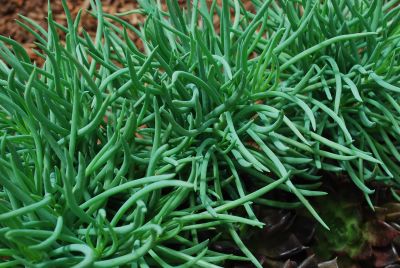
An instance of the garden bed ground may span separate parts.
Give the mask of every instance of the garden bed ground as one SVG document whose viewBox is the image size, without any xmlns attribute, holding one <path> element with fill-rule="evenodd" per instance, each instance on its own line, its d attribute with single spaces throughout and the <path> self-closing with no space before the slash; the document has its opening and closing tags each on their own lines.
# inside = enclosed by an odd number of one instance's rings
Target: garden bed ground
<svg viewBox="0 0 400 268">
<path fill-rule="evenodd" d="M 28 17 L 39 23 L 42 27 L 47 25 L 46 19 L 48 10 L 47 1 L 45 0 L 31 0 L 27 1 L 21 0 L 0 0 L 0 34 L 4 36 L 8 36 L 24 45 L 27 50 L 28 48 L 31 57 L 37 60 L 39 59 L 33 52 L 32 48 L 35 48 L 34 37 L 17 25 L 15 20 L 19 18 L 18 14 Z M 122 12 L 136 8 L 136 1 L 120 0 L 106 0 L 102 1 L 104 12 L 113 13 Z M 52 0 L 51 3 L 54 19 L 58 22 L 65 25 L 65 16 L 61 2 L 58 0 Z M 95 35 L 97 25 L 95 19 L 85 12 L 83 12 L 82 20 L 82 24 L 85 30 L 90 34 Z M 90 0 L 69 0 L 67 2 L 73 16 L 77 14 L 80 9 L 85 10 L 90 6 Z M 137 25 L 142 19 L 141 15 L 135 14 L 123 17 L 133 25 Z"/>
</svg>

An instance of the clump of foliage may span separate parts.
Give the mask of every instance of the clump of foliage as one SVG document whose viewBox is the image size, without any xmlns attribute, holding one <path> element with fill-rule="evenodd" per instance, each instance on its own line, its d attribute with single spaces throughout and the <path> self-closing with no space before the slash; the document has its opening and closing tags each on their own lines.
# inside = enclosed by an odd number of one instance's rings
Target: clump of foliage
<svg viewBox="0 0 400 268">
<path fill-rule="evenodd" d="M 5 262 L 0 266 L 55 267 L 116 267 L 130 264 L 134 267 L 168 267 L 180 265 L 187 267 L 219 267 L 227 260 L 250 260 L 257 268 L 262 266 L 241 239 L 239 232 L 249 226 L 264 226 L 253 210 L 253 203 L 276 207 L 291 208 L 303 205 L 323 226 L 328 227 L 308 199 L 327 194 L 319 189 L 324 172 L 343 173 L 362 191 L 371 206 L 369 181 L 380 181 L 395 189 L 399 184 L 400 90 L 399 53 L 400 15 L 398 1 L 346 1 L 290 1 L 252 0 L 253 9 L 247 9 L 240 0 L 222 0 L 222 5 L 204 0 L 188 1 L 183 10 L 176 0 L 165 0 L 167 9 L 163 9 L 159 1 L 139 0 L 140 9 L 123 14 L 103 14 L 100 1 L 91 1 L 91 14 L 97 18 L 98 28 L 95 38 L 80 29 L 80 13 L 74 19 L 65 7 L 67 27 L 54 22 L 49 8 L 47 30 L 24 16 L 18 24 L 37 37 L 38 54 L 45 61 L 41 67 L 33 64 L 21 44 L 1 36 L 0 51 L 0 252 Z M 229 235 L 244 255 L 239 256 L 211 250 L 210 246 L 222 236 Z M 131 13 L 145 14 L 146 20 L 139 30 L 122 20 Z M 273 199 L 268 195 L 275 192 L 287 192 L 297 199 Z M 133 33 L 142 41 L 145 50 L 138 49 L 129 37 Z M 220 28 L 214 26 L 214 19 L 219 19 Z"/>
<path fill-rule="evenodd" d="M 326 268 L 349 267 L 381 267 L 390 268 L 397 267 L 400 262 L 399 254 L 400 216 L 399 212 L 400 204 L 395 201 L 389 189 L 383 185 L 375 184 L 376 191 L 371 198 L 374 200 L 375 211 L 371 211 L 366 201 L 362 199 L 362 195 L 350 181 L 327 173 L 334 181 L 325 181 L 321 188 L 330 194 L 314 200 L 313 204 L 330 228 L 330 232 L 304 214 L 308 212 L 303 209 L 290 210 L 259 205 L 253 206 L 257 216 L 264 224 L 263 228 L 251 228 L 240 232 L 241 238 L 264 267 L 272 268 L 291 267 L 313 267 Z M 228 237 L 222 237 L 212 246 L 217 250 L 240 255 L 240 250 Z M 228 268 L 249 268 L 255 266 L 250 262 L 241 262 L 239 266 L 236 261 L 227 261 L 224 266 Z"/>
<path fill-rule="evenodd" d="M 389 191 L 386 187 L 377 186 L 377 191 L 373 197 L 375 208 L 374 214 L 364 202 L 360 202 L 360 197 L 358 193 L 354 191 L 354 186 L 350 185 L 346 181 L 338 182 L 334 182 L 335 189 L 329 190 L 334 194 L 326 196 L 317 200 L 317 206 L 322 216 L 330 227 L 330 233 L 317 226 L 314 243 L 313 247 L 317 256 L 322 259 L 328 259 L 338 255 L 339 267 L 393 267 L 398 266 L 400 260 L 398 254 L 399 247 L 398 238 L 400 234 L 399 221 L 400 223 L 399 210 L 399 203 L 395 202 Z"/>
</svg>

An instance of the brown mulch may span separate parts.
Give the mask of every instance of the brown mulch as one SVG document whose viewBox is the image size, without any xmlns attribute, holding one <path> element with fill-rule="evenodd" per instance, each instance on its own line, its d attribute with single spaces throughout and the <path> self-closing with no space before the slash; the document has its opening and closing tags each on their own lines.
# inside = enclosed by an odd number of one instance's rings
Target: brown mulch
<svg viewBox="0 0 400 268">
<path fill-rule="evenodd" d="M 0 35 L 9 37 L 23 44 L 23 45 L 34 59 L 38 60 L 38 59 L 31 49 L 35 48 L 34 37 L 18 25 L 15 20 L 19 19 L 18 13 L 31 19 L 32 19 L 46 29 L 47 21 L 46 22 L 48 6 L 46 0 L 0 0 Z M 75 17 L 79 10 L 83 10 L 81 22 L 81 27 L 87 31 L 90 35 L 95 35 L 97 22 L 86 10 L 90 9 L 90 0 L 68 0 L 67 3 L 73 17 Z M 137 8 L 137 4 L 136 1 L 128 0 L 102 0 L 103 10 L 108 13 L 114 14 L 128 11 Z M 61 0 L 50 0 L 53 16 L 56 21 L 64 25 L 66 24 L 65 16 L 61 2 Z M 139 15 L 134 14 L 132 15 L 124 16 L 124 19 L 128 21 L 133 25 L 137 25 L 144 19 Z"/>
<path fill-rule="evenodd" d="M 35 21 L 45 29 L 47 28 L 47 24 L 48 0 L 0 0 L 0 35 L 12 38 L 22 44 L 27 50 L 32 59 L 36 60 L 38 63 L 42 63 L 42 59 L 34 53 L 33 49 L 36 48 L 34 36 L 17 24 L 16 20 L 22 21 L 19 14 L 29 18 Z M 73 17 L 82 9 L 81 28 L 88 32 L 90 36 L 95 36 L 97 24 L 96 19 L 87 12 L 90 8 L 90 0 L 67 0 L 68 7 Z M 138 8 L 138 4 L 136 0 L 101 0 L 104 12 L 112 14 L 125 12 Z M 61 0 L 50 0 L 54 20 L 62 25 L 66 25 L 66 19 Z M 123 19 L 136 27 L 141 22 L 143 22 L 144 17 L 138 14 L 123 15 Z M 139 49 L 143 48 L 143 44 L 137 39 L 133 33 L 129 33 L 130 37 L 134 40 Z M 251 1 L 243 1 L 247 10 L 254 10 Z M 219 18 L 215 15 L 214 20 L 215 26 L 219 31 Z M 178 0 L 178 3 L 184 7 L 186 4 L 186 0 Z M 217 4 L 221 4 L 222 0 L 217 0 Z M 231 8 L 232 17 L 235 12 Z M 213 0 L 207 0 L 210 5 Z M 162 0 L 163 5 L 165 6 L 165 1 Z"/>
</svg>

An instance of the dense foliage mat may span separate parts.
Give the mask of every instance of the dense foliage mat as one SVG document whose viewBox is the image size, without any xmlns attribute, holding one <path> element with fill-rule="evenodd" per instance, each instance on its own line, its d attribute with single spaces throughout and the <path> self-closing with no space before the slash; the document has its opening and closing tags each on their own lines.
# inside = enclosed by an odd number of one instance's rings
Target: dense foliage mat
<svg viewBox="0 0 400 268">
<path fill-rule="evenodd" d="M 257 268 L 262 266 L 240 235 L 249 226 L 263 227 L 263 223 L 254 210 L 255 205 L 285 208 L 305 207 L 320 224 L 328 228 L 330 214 L 321 216 L 309 200 L 327 194 L 319 188 L 325 173 L 344 173 L 359 189 L 373 208 L 369 195 L 375 191 L 368 182 L 378 181 L 392 188 L 395 199 L 400 176 L 400 103 L 400 68 L 399 64 L 400 8 L 396 0 L 353 1 L 345 0 L 323 1 L 270 1 L 252 0 L 252 8 L 237 0 L 223 0 L 221 6 L 215 1 L 192 0 L 182 9 L 176 0 L 167 0 L 165 7 L 153 0 L 139 0 L 140 9 L 122 14 L 103 14 L 100 0 L 91 2 L 91 13 L 98 21 L 96 37 L 79 30 L 81 13 L 74 19 L 65 7 L 67 27 L 54 22 L 49 8 L 47 30 L 25 16 L 17 23 L 36 37 L 38 49 L 35 53 L 45 61 L 41 67 L 33 63 L 21 45 L 7 37 L 0 37 L 0 252 L 4 261 L 0 267 L 23 265 L 29 267 L 115 267 L 129 265 L 133 267 L 220 267 L 227 261 L 250 260 Z M 237 255 L 210 249 L 212 245 L 227 236 L 241 249 Z M 139 30 L 122 19 L 132 13 L 144 14 L 147 19 Z M 129 38 L 133 32 L 143 42 L 144 50 L 139 50 Z"/>
</svg>

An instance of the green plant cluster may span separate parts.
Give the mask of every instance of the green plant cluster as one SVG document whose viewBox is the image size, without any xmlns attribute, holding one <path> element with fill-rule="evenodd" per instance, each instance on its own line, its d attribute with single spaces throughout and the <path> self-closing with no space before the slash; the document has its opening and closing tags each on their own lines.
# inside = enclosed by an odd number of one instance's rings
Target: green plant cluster
<svg viewBox="0 0 400 268">
<path fill-rule="evenodd" d="M 222 0 L 221 6 L 216 1 L 194 0 L 181 7 L 176 0 L 166 0 L 166 9 L 161 6 L 161 1 L 139 0 L 140 9 L 122 14 L 103 14 L 100 0 L 91 2 L 91 15 L 97 18 L 97 33 L 93 38 L 80 25 L 81 12 L 73 19 L 64 0 L 67 26 L 54 21 L 50 7 L 46 29 L 22 15 L 18 24 L 37 38 L 37 54 L 45 63 L 39 66 L 32 62 L 22 45 L 6 37 L 0 37 L 0 243 L 1 267 L 154 267 L 221 267 L 225 260 L 251 260 L 257 268 L 262 266 L 242 241 L 238 232 L 244 225 L 263 227 L 253 209 L 254 203 L 285 208 L 305 206 L 315 219 L 327 227 L 308 199 L 327 194 L 319 189 L 325 172 L 344 173 L 367 197 L 374 191 L 367 182 L 380 181 L 396 189 L 400 176 L 400 93 L 400 7 L 397 0 L 270 1 L 253 0 L 251 10 L 241 0 Z M 243 256 L 233 256 L 209 248 L 221 236 L 230 236 L 243 252 Z M 147 20 L 137 29 L 122 19 L 134 13 L 144 14 Z M 297 201 L 272 199 L 267 192 L 291 192 Z M 145 49 L 138 49 L 130 38 L 133 34 L 139 38 Z M 204 239 L 211 230 L 215 236 Z"/>
</svg>

